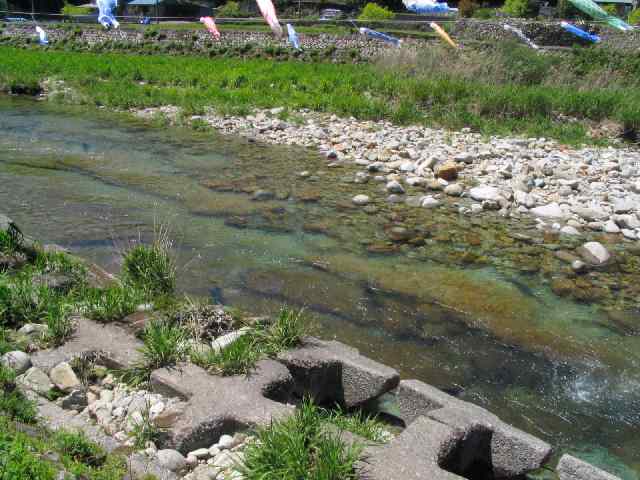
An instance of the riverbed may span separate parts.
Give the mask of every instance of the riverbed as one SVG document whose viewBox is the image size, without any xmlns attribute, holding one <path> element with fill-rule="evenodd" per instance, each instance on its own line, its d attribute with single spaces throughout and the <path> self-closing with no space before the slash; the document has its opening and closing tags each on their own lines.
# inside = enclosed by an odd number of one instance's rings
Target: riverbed
<svg viewBox="0 0 640 480">
<path fill-rule="evenodd" d="M 511 423 L 625 479 L 640 479 L 640 317 L 634 310 L 610 311 L 625 290 L 585 280 L 584 295 L 603 295 L 602 303 L 554 293 L 550 279 L 564 270 L 555 253 L 566 246 L 557 239 L 538 238 L 526 219 L 517 224 L 489 215 L 478 218 L 460 216 L 454 204 L 433 211 L 380 202 L 363 209 L 353 204 L 355 166 L 329 167 L 326 158 L 306 149 L 261 144 L 250 139 L 157 126 L 110 113 L 0 97 L 0 209 L 36 238 L 61 245 L 117 273 L 122 251 L 139 241 L 148 241 L 159 224 L 168 225 L 175 241 L 180 289 L 190 295 L 201 296 L 257 314 L 273 312 L 283 303 L 306 308 L 320 336 L 337 339 L 361 349 L 363 353 L 398 369 L 404 378 L 417 378 L 485 407 Z M 357 185 L 374 197 L 379 184 Z"/>
</svg>

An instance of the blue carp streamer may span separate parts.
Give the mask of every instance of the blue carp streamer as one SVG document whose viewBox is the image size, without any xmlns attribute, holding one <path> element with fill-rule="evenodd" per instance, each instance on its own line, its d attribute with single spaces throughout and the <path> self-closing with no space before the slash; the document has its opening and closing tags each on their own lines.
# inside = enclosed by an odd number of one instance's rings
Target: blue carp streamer
<svg viewBox="0 0 640 480">
<path fill-rule="evenodd" d="M 439 2 L 428 0 L 404 0 L 403 2 L 406 8 L 411 11 L 418 14 L 448 13 L 454 13 L 459 10 L 456 8 L 450 8 L 446 2 Z"/>
<path fill-rule="evenodd" d="M 111 28 L 119 28 L 119 22 L 115 18 L 113 13 L 117 5 L 117 0 L 97 0 L 97 4 L 99 11 L 98 22 L 108 29 Z"/>
<path fill-rule="evenodd" d="M 359 29 L 360 34 L 379 40 L 381 40 L 385 42 L 390 43 L 396 46 L 399 46 L 401 42 L 399 39 L 383 33 L 363 27 Z"/>
<path fill-rule="evenodd" d="M 573 25 L 565 21 L 561 21 L 561 27 L 568 32 L 578 37 L 590 42 L 597 43 L 601 40 L 598 35 L 592 34 Z"/>
<path fill-rule="evenodd" d="M 297 33 L 294 28 L 291 24 L 286 24 L 288 35 L 288 39 L 290 44 L 291 43 L 294 49 L 299 50 L 301 49 L 298 36 Z"/>
</svg>

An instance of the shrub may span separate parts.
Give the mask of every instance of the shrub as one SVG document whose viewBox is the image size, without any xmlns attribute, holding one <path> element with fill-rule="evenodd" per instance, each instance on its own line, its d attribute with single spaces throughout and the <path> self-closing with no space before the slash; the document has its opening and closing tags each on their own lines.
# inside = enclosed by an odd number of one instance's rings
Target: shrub
<svg viewBox="0 0 640 480">
<path fill-rule="evenodd" d="M 175 266 L 170 252 L 172 244 L 168 237 L 166 230 L 160 229 L 152 245 L 137 245 L 124 256 L 123 273 L 125 282 L 152 296 L 169 295 L 174 292 L 176 279 Z"/>
<path fill-rule="evenodd" d="M 378 4 L 370 2 L 366 4 L 357 20 L 364 21 L 389 20 L 394 18 L 395 14 L 391 11 L 385 7 L 379 6 Z"/>
<path fill-rule="evenodd" d="M 82 433 L 76 432 L 58 431 L 54 437 L 54 443 L 59 451 L 64 455 L 75 461 L 91 466 L 98 466 L 105 462 L 106 453 L 96 444 L 86 438 Z"/>
<path fill-rule="evenodd" d="M 615 16 L 619 13 L 618 12 L 616 5 L 612 4 L 607 4 L 601 6 L 604 11 L 610 15 Z"/>
<path fill-rule="evenodd" d="M 228 18 L 237 18 L 244 17 L 248 16 L 247 12 L 242 11 L 238 2 L 231 0 L 222 6 L 217 9 L 216 15 L 217 17 Z"/>
<path fill-rule="evenodd" d="M 473 18 L 482 19 L 488 20 L 496 17 L 496 9 L 490 8 L 477 8 L 473 13 Z"/>
<path fill-rule="evenodd" d="M 506 1 L 502 10 L 505 13 L 513 17 L 521 18 L 535 16 L 536 13 L 534 4 L 529 0 L 506 0 Z"/>
<path fill-rule="evenodd" d="M 44 462 L 32 451 L 32 447 L 24 436 L 15 437 L 4 430 L 0 434 L 0 455 L 2 466 L 2 470 L 0 476 L 0 480 L 19 479 L 53 480 L 58 477 L 56 469 L 48 463 Z"/>
<path fill-rule="evenodd" d="M 628 23 L 632 25 L 640 25 L 640 8 L 637 8 L 630 12 L 628 18 Z"/>
<path fill-rule="evenodd" d="M 61 10 L 61 14 L 69 16 L 80 15 L 88 15 L 92 13 L 92 8 L 88 7 L 78 6 L 66 3 Z"/>
<path fill-rule="evenodd" d="M 461 17 L 468 18 L 473 17 L 475 12 L 478 8 L 478 5 L 472 0 L 461 0 L 458 4 L 459 14 Z"/>
</svg>

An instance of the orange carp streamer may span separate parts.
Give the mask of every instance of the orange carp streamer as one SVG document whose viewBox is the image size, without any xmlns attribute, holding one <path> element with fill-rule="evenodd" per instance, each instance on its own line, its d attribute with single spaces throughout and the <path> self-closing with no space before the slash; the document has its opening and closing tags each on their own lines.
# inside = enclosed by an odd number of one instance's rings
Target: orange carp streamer
<svg viewBox="0 0 640 480">
<path fill-rule="evenodd" d="M 438 25 L 434 22 L 430 22 L 430 27 L 434 29 L 437 34 L 446 42 L 451 46 L 454 48 L 459 48 L 458 44 L 456 44 L 446 32 Z"/>
</svg>

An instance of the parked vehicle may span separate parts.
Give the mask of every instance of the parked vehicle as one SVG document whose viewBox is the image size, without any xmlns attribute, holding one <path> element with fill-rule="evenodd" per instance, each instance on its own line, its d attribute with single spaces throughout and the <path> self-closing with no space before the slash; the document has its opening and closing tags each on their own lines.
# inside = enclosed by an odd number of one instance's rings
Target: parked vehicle
<svg viewBox="0 0 640 480">
<path fill-rule="evenodd" d="M 344 17 L 344 12 L 338 9 L 325 9 L 320 12 L 320 16 L 319 20 L 322 21 L 326 21 L 335 20 Z"/>
</svg>

